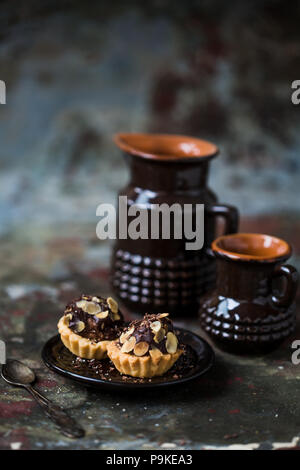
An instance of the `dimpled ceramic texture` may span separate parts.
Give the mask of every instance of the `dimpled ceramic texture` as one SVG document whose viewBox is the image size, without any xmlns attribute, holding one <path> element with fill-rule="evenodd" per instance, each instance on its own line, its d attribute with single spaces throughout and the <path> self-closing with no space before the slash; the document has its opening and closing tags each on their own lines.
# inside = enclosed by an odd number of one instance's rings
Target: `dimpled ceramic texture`
<svg viewBox="0 0 300 470">
<path fill-rule="evenodd" d="M 185 247 L 186 240 L 173 238 L 171 225 L 171 239 L 143 240 L 119 239 L 115 245 L 112 258 L 112 281 L 115 292 L 129 310 L 142 314 L 147 313 L 169 312 L 173 315 L 189 316 L 197 313 L 199 297 L 215 284 L 215 261 L 206 253 L 215 236 L 217 215 L 225 218 L 225 234 L 237 231 L 238 217 L 236 209 L 229 206 L 216 204 L 216 195 L 207 187 L 207 181 L 210 159 L 218 154 L 218 148 L 212 143 L 190 137 L 174 135 L 132 134 L 118 134 L 115 138 L 115 142 L 124 153 L 130 169 L 130 182 L 119 194 L 128 198 L 128 206 L 142 204 L 148 211 L 150 228 L 150 213 L 152 204 L 180 204 L 205 205 L 204 240 L 204 247 L 197 251 L 187 251 Z M 128 223 L 132 220 L 128 216 Z"/>
<path fill-rule="evenodd" d="M 206 332 L 211 335 L 220 346 L 228 351 L 240 353 L 259 353 L 266 352 L 276 347 L 287 337 L 291 334 L 295 327 L 295 309 L 294 300 L 296 292 L 298 276 L 296 270 L 292 266 L 283 264 L 289 257 L 291 253 L 291 248 L 285 241 L 271 236 L 259 234 L 238 234 L 217 238 L 212 245 L 212 249 L 216 256 L 217 262 L 217 284 L 215 290 L 203 297 L 200 312 L 201 325 Z M 286 286 L 282 286 L 282 277 L 286 277 Z M 281 286 L 274 286 L 277 281 Z"/>
</svg>

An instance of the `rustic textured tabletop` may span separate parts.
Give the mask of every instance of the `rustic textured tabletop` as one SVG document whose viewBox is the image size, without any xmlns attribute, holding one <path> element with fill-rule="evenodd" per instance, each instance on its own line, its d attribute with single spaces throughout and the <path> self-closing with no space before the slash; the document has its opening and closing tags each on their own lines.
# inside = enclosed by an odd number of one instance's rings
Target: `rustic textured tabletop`
<svg viewBox="0 0 300 470">
<path fill-rule="evenodd" d="M 209 185 L 217 194 L 220 202 L 237 206 L 242 214 L 241 230 L 271 234 L 283 238 L 292 244 L 294 253 L 291 263 L 300 269 L 299 176 L 300 172 L 299 107 L 291 102 L 291 82 L 299 78 L 299 8 L 277 1 L 226 2 L 219 0 L 184 2 L 165 1 L 64 2 L 53 0 L 45 2 L 13 2 L 6 0 L 1 3 L 0 79 L 7 84 L 7 103 L 0 106 L 0 339 L 6 340 L 8 356 L 23 360 L 37 371 L 36 387 L 50 399 L 66 408 L 86 430 L 86 438 L 73 441 L 62 436 L 24 390 L 11 387 L 0 379 L 0 449 L 197 449 L 218 447 L 259 448 L 297 447 L 300 434 L 300 367 L 291 363 L 292 339 L 300 339 L 300 328 L 274 353 L 255 359 L 235 356 L 216 351 L 216 365 L 209 373 L 193 383 L 172 390 L 130 395 L 90 390 L 48 370 L 41 361 L 41 347 L 56 331 L 56 324 L 68 300 L 83 293 L 108 295 L 109 246 L 96 238 L 96 208 L 101 202 L 115 203 L 117 193 L 129 178 L 126 165 L 111 139 L 115 132 L 159 132 L 184 134 L 208 139 L 220 146 L 220 156 L 211 165 Z M 197 320 L 182 321 L 177 324 L 203 335 Z"/>
<path fill-rule="evenodd" d="M 243 448 L 267 448 L 297 446 L 299 433 L 299 419 L 300 367 L 291 363 L 291 344 L 293 339 L 300 338 L 300 324 L 293 337 L 288 339 L 282 347 L 271 354 L 258 358 L 238 357 L 216 350 L 216 365 L 207 375 L 193 382 L 172 390 L 125 394 L 120 392 L 96 391 L 73 382 L 48 370 L 42 362 L 40 352 L 45 341 L 55 333 L 57 320 L 68 300 L 82 292 L 108 294 L 110 290 L 106 268 L 100 268 L 107 263 L 102 243 L 90 236 L 93 231 L 90 226 L 68 227 L 62 228 L 60 234 L 40 233 L 38 237 L 29 239 L 27 243 L 12 239 L 2 240 L 1 263 L 1 336 L 7 343 L 8 356 L 20 359 L 36 370 L 38 378 L 36 387 L 50 399 L 68 409 L 70 413 L 86 429 L 86 437 L 78 440 L 71 440 L 62 436 L 24 390 L 12 387 L 0 380 L 0 448 L 5 449 L 193 449 L 236 446 Z M 176 323 L 203 336 L 197 320 L 181 320 Z M 277 234 L 289 236 L 290 223 L 281 221 Z M 243 222 L 245 228 L 254 228 L 252 224 L 259 224 L 268 231 L 267 221 Z"/>
</svg>

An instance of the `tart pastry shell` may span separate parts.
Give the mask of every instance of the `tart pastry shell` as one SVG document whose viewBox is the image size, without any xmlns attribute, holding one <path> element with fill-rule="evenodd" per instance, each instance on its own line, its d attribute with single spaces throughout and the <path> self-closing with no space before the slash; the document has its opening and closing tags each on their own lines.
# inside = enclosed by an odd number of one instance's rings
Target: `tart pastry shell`
<svg viewBox="0 0 300 470">
<path fill-rule="evenodd" d="M 103 359 L 107 357 L 107 345 L 113 341 L 106 340 L 95 343 L 93 343 L 90 339 L 82 337 L 71 330 L 68 326 L 64 316 L 60 318 L 57 326 L 63 343 L 67 349 L 77 356 L 86 359 Z"/>
<path fill-rule="evenodd" d="M 117 341 L 112 341 L 107 347 L 107 355 L 113 363 L 116 368 L 120 373 L 132 376 L 132 377 L 149 378 L 156 376 L 161 376 L 167 372 L 179 358 L 183 351 L 179 349 L 174 354 L 163 354 L 157 358 L 154 358 L 149 355 L 140 357 L 130 354 L 121 352 L 117 344 Z"/>
</svg>

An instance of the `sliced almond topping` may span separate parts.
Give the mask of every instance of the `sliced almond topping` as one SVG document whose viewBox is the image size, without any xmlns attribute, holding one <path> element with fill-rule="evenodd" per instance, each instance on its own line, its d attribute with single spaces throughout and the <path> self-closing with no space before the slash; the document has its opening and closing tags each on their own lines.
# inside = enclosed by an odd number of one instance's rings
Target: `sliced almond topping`
<svg viewBox="0 0 300 470">
<path fill-rule="evenodd" d="M 163 318 L 169 316 L 169 313 L 164 313 L 160 314 L 158 318 Z"/>
<path fill-rule="evenodd" d="M 130 330 L 126 331 L 123 332 L 120 337 L 120 343 L 122 344 L 126 342 L 124 341 L 127 341 L 134 331 L 134 328 L 130 328 Z"/>
<path fill-rule="evenodd" d="M 112 297 L 108 297 L 107 300 L 107 302 L 112 312 L 116 314 L 117 312 L 118 314 L 118 304 Z"/>
<path fill-rule="evenodd" d="M 132 326 L 129 330 L 125 331 L 121 334 L 120 339 L 121 344 L 123 344 L 131 335 L 134 331 L 134 326 Z"/>
<path fill-rule="evenodd" d="M 161 342 L 164 338 L 165 334 L 165 329 L 163 328 L 161 328 L 156 334 L 154 337 L 154 341 L 157 343 Z"/>
<path fill-rule="evenodd" d="M 120 320 L 121 318 L 119 314 L 117 313 L 115 314 L 114 315 L 113 320 L 116 321 Z"/>
<path fill-rule="evenodd" d="M 93 298 L 92 296 L 92 301 L 98 303 L 100 303 L 100 299 L 99 298 L 94 296 Z"/>
<path fill-rule="evenodd" d="M 91 314 L 91 315 L 95 315 L 100 312 L 101 312 L 101 309 L 99 305 L 93 302 L 86 302 L 86 305 L 84 309 L 85 312 Z"/>
<path fill-rule="evenodd" d="M 70 313 L 69 313 L 64 316 L 64 320 L 67 325 L 69 325 L 70 320 L 72 320 L 73 315 Z"/>
<path fill-rule="evenodd" d="M 90 301 L 85 300 L 81 300 L 76 303 L 76 305 L 77 307 L 82 309 L 85 312 L 94 315 L 102 311 L 100 307 L 97 303 Z"/>
<path fill-rule="evenodd" d="M 83 321 L 80 321 L 76 324 L 75 329 L 77 333 L 81 332 L 85 329 L 85 325 Z"/>
<path fill-rule="evenodd" d="M 153 333 L 158 333 L 162 327 L 162 325 L 160 321 L 155 321 L 150 324 L 150 327 Z"/>
<path fill-rule="evenodd" d="M 85 301 L 87 300 L 81 300 L 77 302 L 76 301 L 76 305 L 79 309 L 80 308 L 84 310 L 87 302 Z"/>
<path fill-rule="evenodd" d="M 157 348 L 153 346 L 152 345 L 152 349 L 149 350 L 149 353 L 153 360 L 158 360 L 162 355 L 161 351 Z"/>
<path fill-rule="evenodd" d="M 123 344 L 124 344 L 127 339 L 126 333 L 122 333 L 119 338 L 120 343 Z"/>
<path fill-rule="evenodd" d="M 172 354 L 176 352 L 177 350 L 178 342 L 177 338 L 174 333 L 170 332 L 167 333 L 166 348 L 168 352 L 168 353 Z"/>
<path fill-rule="evenodd" d="M 131 337 L 131 335 L 134 331 L 134 326 L 133 326 L 131 327 L 130 328 L 130 329 L 124 332 L 126 333 L 124 333 L 127 337 L 127 339 L 130 335 Z"/>
<path fill-rule="evenodd" d="M 140 342 L 136 344 L 134 348 L 134 354 L 137 356 L 142 356 L 146 354 L 148 352 L 149 348 L 149 344 L 145 342 Z"/>
<path fill-rule="evenodd" d="M 135 346 L 136 342 L 136 338 L 133 336 L 131 336 L 123 345 L 121 349 L 122 354 L 123 353 L 127 353 L 133 350 Z"/>
<path fill-rule="evenodd" d="M 100 319 L 104 319 L 108 317 L 109 314 L 108 309 L 107 311 L 101 312 L 97 314 L 96 313 L 96 317 Z"/>
</svg>

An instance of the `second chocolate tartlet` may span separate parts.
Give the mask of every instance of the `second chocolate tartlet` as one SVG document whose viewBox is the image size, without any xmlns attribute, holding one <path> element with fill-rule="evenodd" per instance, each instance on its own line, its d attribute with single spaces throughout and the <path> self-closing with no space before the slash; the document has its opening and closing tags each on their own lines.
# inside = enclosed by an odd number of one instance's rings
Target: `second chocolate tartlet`
<svg viewBox="0 0 300 470">
<path fill-rule="evenodd" d="M 183 352 L 178 343 L 171 320 L 168 317 L 168 313 L 147 315 L 141 320 L 134 320 L 116 341 L 112 341 L 107 347 L 107 353 L 117 370 L 121 373 L 134 377 L 149 378 L 162 375 L 170 369 Z"/>
<path fill-rule="evenodd" d="M 107 346 L 114 340 L 120 336 L 124 325 L 123 320 L 123 316 L 119 310 L 117 302 L 113 298 L 109 297 L 107 299 L 97 296 L 82 295 L 81 297 L 71 302 L 67 305 L 63 315 L 58 322 L 58 328 L 63 344 L 76 356 L 86 359 L 102 359 L 107 357 Z"/>
</svg>

